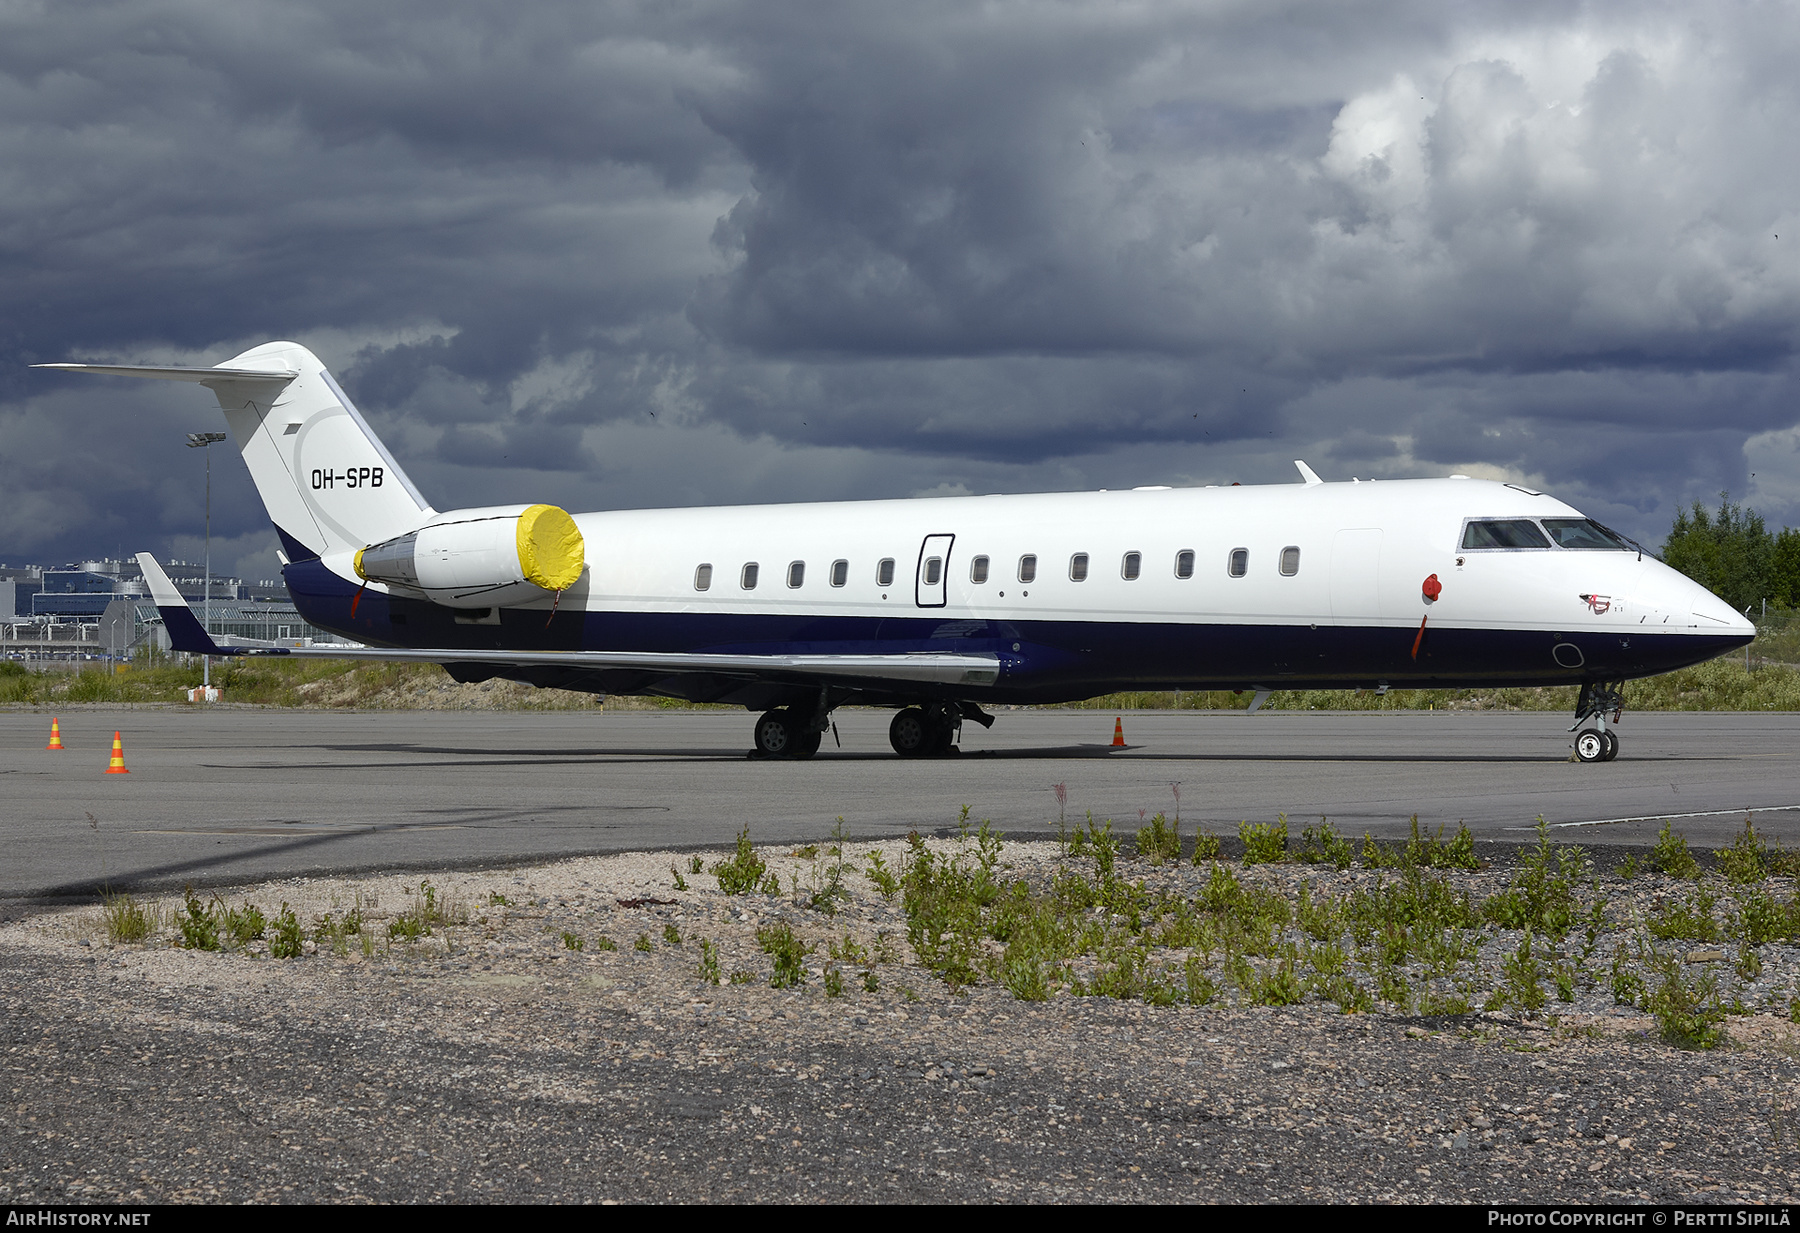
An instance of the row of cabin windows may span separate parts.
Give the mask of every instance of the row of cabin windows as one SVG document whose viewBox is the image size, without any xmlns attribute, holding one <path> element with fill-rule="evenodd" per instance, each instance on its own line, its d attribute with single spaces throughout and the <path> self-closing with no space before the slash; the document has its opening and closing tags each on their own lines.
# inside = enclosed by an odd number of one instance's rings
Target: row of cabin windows
<svg viewBox="0 0 1800 1233">
<path fill-rule="evenodd" d="M 1250 552 L 1247 548 L 1234 548 L 1227 556 L 1227 576 L 1236 578 L 1248 575 Z M 1296 576 L 1299 570 L 1300 548 L 1288 545 L 1279 555 L 1279 573 L 1284 576 Z M 1027 553 L 1018 560 L 1017 579 L 1026 585 L 1037 581 L 1038 557 Z M 1194 573 L 1195 551 L 1182 549 L 1175 557 L 1174 574 L 1178 579 L 1191 579 Z M 1142 553 L 1126 552 L 1121 561 L 1121 578 L 1134 581 L 1142 575 Z M 1088 553 L 1075 553 L 1069 560 L 1069 579 L 1080 583 L 1088 578 L 1090 558 Z M 990 575 L 990 557 L 980 554 L 971 559 L 970 581 L 978 585 L 988 583 Z M 875 573 L 878 586 L 887 587 L 893 585 L 896 563 L 894 558 L 882 558 Z M 936 587 L 942 579 L 942 558 L 930 557 L 925 562 L 923 584 Z M 840 559 L 831 563 L 829 574 L 830 586 L 843 587 L 848 583 L 849 561 Z M 760 563 L 744 563 L 740 575 L 740 589 L 755 590 L 759 582 Z M 806 562 L 794 561 L 787 566 L 786 584 L 790 589 L 804 586 Z M 694 590 L 705 591 L 712 585 L 713 566 L 709 562 L 696 567 Z"/>
</svg>

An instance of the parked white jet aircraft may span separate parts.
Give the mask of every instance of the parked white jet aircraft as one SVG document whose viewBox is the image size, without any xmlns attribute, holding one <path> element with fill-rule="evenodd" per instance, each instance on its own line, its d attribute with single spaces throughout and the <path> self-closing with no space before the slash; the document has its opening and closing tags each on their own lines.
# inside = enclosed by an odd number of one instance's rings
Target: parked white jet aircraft
<svg viewBox="0 0 1800 1233">
<path fill-rule="evenodd" d="M 196 382 L 213 390 L 282 542 L 283 575 L 302 616 L 367 648 L 292 650 L 221 645 L 205 633 L 149 555 L 140 557 L 177 650 L 216 654 L 287 654 L 439 662 L 460 682 L 502 677 L 547 687 L 734 703 L 758 712 L 754 750 L 768 756 L 811 757 L 835 707 L 855 703 L 897 708 L 889 740 L 902 757 L 950 752 L 965 718 L 992 726 L 982 704 L 1065 702 L 1115 690 L 1484 687 L 1579 684 L 1577 756 L 1588 762 L 1615 757 L 1622 682 L 1701 662 L 1749 642 L 1754 627 L 1709 592 L 1565 503 L 1522 486 L 1466 478 L 1326 484 L 1300 462 L 1303 484 L 568 514 L 547 504 L 435 511 L 322 365 L 304 346 L 275 341 L 208 369 L 58 364 L 51 369 Z"/>
</svg>

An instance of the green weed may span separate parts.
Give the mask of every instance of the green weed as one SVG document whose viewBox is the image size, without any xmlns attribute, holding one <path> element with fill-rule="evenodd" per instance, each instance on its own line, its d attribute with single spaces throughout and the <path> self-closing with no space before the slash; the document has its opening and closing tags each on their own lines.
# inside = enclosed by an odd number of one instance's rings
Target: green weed
<svg viewBox="0 0 1800 1233">
<path fill-rule="evenodd" d="M 1150 824 L 1137 832 L 1135 843 L 1137 854 L 1158 865 L 1166 860 L 1179 861 L 1181 854 L 1180 822 L 1168 823 L 1164 815 L 1160 812 L 1150 819 Z"/>
<path fill-rule="evenodd" d="M 1319 825 L 1303 829 L 1301 850 L 1296 854 L 1302 862 L 1330 864 L 1341 870 L 1349 868 L 1354 858 L 1354 850 L 1351 844 L 1333 828 L 1325 817 L 1321 817 Z"/>
<path fill-rule="evenodd" d="M 1685 879 L 1698 879 L 1703 870 L 1690 851 L 1684 835 L 1673 831 L 1671 823 L 1665 821 L 1658 834 L 1657 840 L 1647 861 L 1650 867 L 1665 875 Z"/>
<path fill-rule="evenodd" d="M 755 890 L 764 882 L 767 871 L 767 864 L 755 851 L 749 839 L 747 824 L 737 835 L 735 854 L 730 860 L 722 860 L 713 866 L 712 872 L 716 875 L 720 891 L 728 895 L 742 894 Z M 778 882 L 775 893 L 779 893 Z"/>
<path fill-rule="evenodd" d="M 1740 883 L 1758 882 L 1769 876 L 1771 861 L 1768 843 L 1754 829 L 1751 815 L 1747 814 L 1742 830 L 1731 847 L 1718 850 L 1715 854 L 1719 868 L 1730 881 Z"/>
<path fill-rule="evenodd" d="M 633 949 L 637 951 L 647 953 L 653 951 L 654 947 L 647 933 L 640 933 L 633 943 Z"/>
<path fill-rule="evenodd" d="M 594 946 L 597 951 L 603 951 L 616 952 L 618 948 L 617 943 L 609 937 L 604 935 L 599 935 L 594 941 Z"/>
<path fill-rule="evenodd" d="M 1718 894 L 1702 882 L 1695 887 L 1690 897 L 1685 900 L 1673 899 L 1651 914 L 1646 922 L 1647 931 L 1655 938 L 1708 942 L 1724 940 L 1725 930 L 1713 914 Z"/>
<path fill-rule="evenodd" d="M 114 944 L 142 942 L 153 936 L 160 926 L 160 908 L 153 906 L 148 909 L 140 905 L 128 894 L 110 894 L 102 898 L 102 916 L 108 940 Z M 8 666 L 14 666 L 8 661 L 0 661 Z"/>
<path fill-rule="evenodd" d="M 698 965 L 698 976 L 704 982 L 716 986 L 721 983 L 721 968 L 719 960 L 719 951 L 715 942 L 703 938 L 700 942 L 700 957 Z"/>
<path fill-rule="evenodd" d="M 213 951 L 220 949 L 220 921 L 218 913 L 212 905 L 202 905 L 190 886 L 185 892 L 185 910 L 176 917 L 181 937 L 180 945 L 186 949 Z"/>
<path fill-rule="evenodd" d="M 576 952 L 584 951 L 585 941 L 581 936 L 569 931 L 562 931 L 561 938 L 565 949 Z"/>
<path fill-rule="evenodd" d="M 664 927 L 662 937 L 666 945 L 679 947 L 682 943 L 682 937 L 674 923 L 667 923 Z"/>
<path fill-rule="evenodd" d="M 1201 832 L 1196 835 L 1192 861 L 1193 865 L 1199 865 L 1206 861 L 1218 859 L 1221 850 L 1220 841 L 1217 836 Z"/>
<path fill-rule="evenodd" d="M 270 923 L 269 943 L 271 956 L 278 959 L 288 959 L 299 958 L 303 952 L 303 937 L 301 927 L 293 910 L 284 902 Z"/>
<path fill-rule="evenodd" d="M 1724 1043 L 1725 1035 L 1721 1025 L 1727 1011 L 1720 1002 L 1715 977 L 1708 971 L 1691 980 L 1684 977 L 1680 962 L 1672 956 L 1656 955 L 1651 962 L 1662 978 L 1648 1000 L 1648 1008 L 1656 1020 L 1664 1041 L 1684 1049 L 1712 1049 Z"/>
<path fill-rule="evenodd" d="M 835 966 L 829 966 L 825 972 L 822 981 L 823 990 L 827 998 L 841 997 L 844 992 L 844 982 L 840 969 Z"/>
<path fill-rule="evenodd" d="M 865 875 L 886 900 L 891 901 L 900 888 L 899 880 L 886 864 L 880 851 L 872 851 L 867 854 L 868 868 Z"/>
<path fill-rule="evenodd" d="M 1502 981 L 1488 1000 L 1487 1009 L 1502 1009 L 1510 1006 L 1527 1014 L 1533 1014 L 1547 1005 L 1548 997 L 1542 983 L 1542 968 L 1532 948 L 1533 939 L 1531 929 L 1527 928 L 1516 951 L 1504 961 Z"/>
<path fill-rule="evenodd" d="M 1483 906 L 1483 914 L 1504 929 L 1526 929 L 1561 939 L 1582 916 L 1574 887 L 1583 870 L 1585 852 L 1579 847 L 1550 845 L 1545 819 L 1540 816 L 1537 823 L 1538 844 L 1526 857 L 1507 890 L 1490 898 Z"/>
<path fill-rule="evenodd" d="M 1274 824 L 1251 823 L 1247 821 L 1240 823 L 1239 836 L 1245 847 L 1243 861 L 1244 865 L 1284 862 L 1287 858 L 1288 836 L 1288 821 L 1283 813 Z"/>
<path fill-rule="evenodd" d="M 773 964 L 771 986 L 775 988 L 797 987 L 805 982 L 806 974 L 804 960 L 811 948 L 802 943 L 785 921 L 757 929 L 756 938 L 761 949 L 770 956 Z"/>
</svg>

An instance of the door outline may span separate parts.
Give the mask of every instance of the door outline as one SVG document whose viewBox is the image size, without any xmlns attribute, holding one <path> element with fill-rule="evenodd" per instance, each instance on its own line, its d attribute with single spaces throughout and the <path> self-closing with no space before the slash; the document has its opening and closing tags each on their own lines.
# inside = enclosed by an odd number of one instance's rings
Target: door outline
<svg viewBox="0 0 1800 1233">
<path fill-rule="evenodd" d="M 942 608 L 947 606 L 947 586 L 950 569 L 951 549 L 955 538 L 954 534 L 935 534 L 924 537 L 915 570 L 915 606 L 922 608 Z M 942 566 L 938 582 L 934 585 L 927 584 L 924 577 L 926 563 L 934 554 L 941 557 Z"/>
</svg>

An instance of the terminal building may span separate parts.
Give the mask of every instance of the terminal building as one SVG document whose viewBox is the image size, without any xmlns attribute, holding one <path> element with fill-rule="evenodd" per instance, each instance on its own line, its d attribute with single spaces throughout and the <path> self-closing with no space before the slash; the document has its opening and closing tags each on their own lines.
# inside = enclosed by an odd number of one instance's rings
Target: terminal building
<svg viewBox="0 0 1800 1233">
<path fill-rule="evenodd" d="M 0 564 L 0 656 L 41 654 L 51 658 L 129 658 L 143 648 L 167 651 L 169 642 L 137 561 L 102 558 L 57 566 Z M 172 582 L 209 630 L 216 635 L 298 645 L 345 643 L 342 639 L 312 626 L 300 616 L 281 580 L 248 581 L 213 575 L 209 585 L 203 565 L 173 559 L 165 564 Z"/>
</svg>

